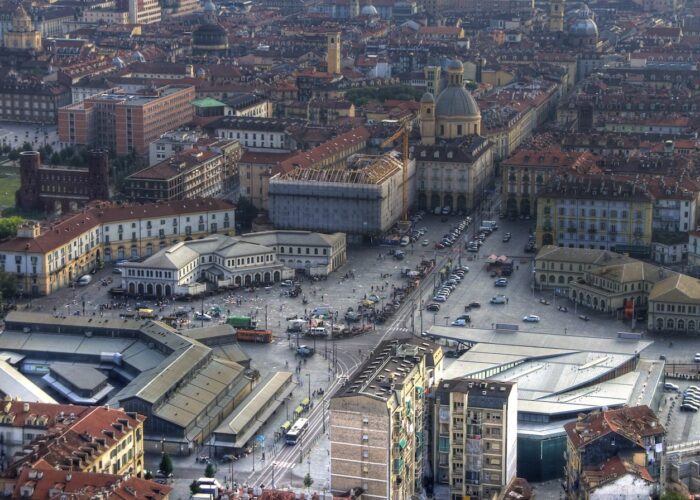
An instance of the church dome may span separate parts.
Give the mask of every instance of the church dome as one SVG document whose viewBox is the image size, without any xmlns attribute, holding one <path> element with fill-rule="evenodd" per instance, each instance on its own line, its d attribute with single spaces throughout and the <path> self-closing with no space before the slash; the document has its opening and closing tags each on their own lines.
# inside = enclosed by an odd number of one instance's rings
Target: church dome
<svg viewBox="0 0 700 500">
<path fill-rule="evenodd" d="M 433 94 L 429 92 L 425 92 L 422 97 L 420 101 L 422 103 L 434 103 L 435 101 Z"/>
<path fill-rule="evenodd" d="M 370 4 L 371 5 L 366 5 L 362 8 L 361 13 L 362 16 L 377 16 L 379 15 L 377 10 L 374 6 Z"/>
<path fill-rule="evenodd" d="M 593 19 L 589 18 L 582 19 L 580 18 L 575 20 L 570 29 L 570 35 L 577 37 L 598 37 L 598 29 L 597 25 Z"/>
<path fill-rule="evenodd" d="M 435 113 L 438 118 L 461 117 L 480 117 L 480 112 L 477 103 L 469 92 L 464 87 L 463 79 L 464 69 L 462 62 L 458 60 L 451 60 L 447 67 L 448 79 L 448 86 L 437 96 Z"/>
<path fill-rule="evenodd" d="M 219 50 L 228 48 L 228 33 L 225 28 L 218 24 L 201 24 L 192 33 L 192 47 L 199 50 Z"/>
<path fill-rule="evenodd" d="M 447 86 L 439 95 L 436 102 L 436 116 L 440 118 L 447 117 L 473 117 L 480 116 L 480 111 L 476 102 L 472 96 L 464 87 L 452 86 Z"/>
</svg>

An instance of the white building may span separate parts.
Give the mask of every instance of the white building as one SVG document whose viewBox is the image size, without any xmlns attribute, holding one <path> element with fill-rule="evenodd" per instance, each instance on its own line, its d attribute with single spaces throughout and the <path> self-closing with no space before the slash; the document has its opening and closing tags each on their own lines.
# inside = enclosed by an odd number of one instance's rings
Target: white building
<svg viewBox="0 0 700 500">
<path fill-rule="evenodd" d="M 131 24 L 151 24 L 161 22 L 161 8 L 158 0 L 129 0 L 129 20 Z"/>
<path fill-rule="evenodd" d="M 223 139 L 234 139 L 239 141 L 244 147 L 253 151 L 285 152 L 295 149 L 290 136 L 290 127 L 303 125 L 303 121 L 291 119 L 260 118 L 231 116 L 223 118 L 213 125 L 216 137 Z"/>
<path fill-rule="evenodd" d="M 217 287 L 228 286 L 248 286 L 252 284 L 274 282 L 293 277 L 295 269 L 304 271 L 312 275 L 328 275 L 346 261 L 345 235 L 341 233 L 323 234 L 300 231 L 270 231 L 235 237 L 215 235 L 200 239 L 181 242 L 167 249 L 163 249 L 141 262 L 130 262 L 123 265 L 122 286 L 129 294 L 165 296 L 198 294 L 206 290 L 206 281 Z"/>
<path fill-rule="evenodd" d="M 152 166 L 181 152 L 191 148 L 201 139 L 207 137 L 206 133 L 196 130 L 180 129 L 167 132 L 157 139 L 149 144 L 149 166 Z"/>
</svg>

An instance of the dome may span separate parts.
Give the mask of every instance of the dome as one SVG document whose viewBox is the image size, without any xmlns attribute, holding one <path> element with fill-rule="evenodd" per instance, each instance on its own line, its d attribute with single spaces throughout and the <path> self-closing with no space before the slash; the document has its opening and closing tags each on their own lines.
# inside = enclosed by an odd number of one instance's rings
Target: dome
<svg viewBox="0 0 700 500">
<path fill-rule="evenodd" d="M 437 99 L 435 113 L 438 118 L 449 117 L 473 117 L 480 116 L 480 111 L 476 102 L 472 96 L 464 87 L 451 85 L 444 89 L 439 95 Z"/>
<path fill-rule="evenodd" d="M 434 103 L 435 101 L 433 94 L 429 92 L 425 92 L 422 97 L 420 101 L 422 103 Z"/>
<path fill-rule="evenodd" d="M 228 47 L 228 33 L 225 28 L 218 24 L 201 24 L 192 32 L 192 47 L 198 51 L 217 50 L 226 50 Z"/>
<path fill-rule="evenodd" d="M 366 5 L 362 8 L 361 13 L 362 16 L 377 16 L 379 15 L 377 10 L 374 6 L 370 4 L 371 5 Z"/>
<path fill-rule="evenodd" d="M 204 5 L 203 10 L 206 12 L 216 12 L 216 7 L 212 0 L 207 0 Z"/>
<path fill-rule="evenodd" d="M 447 67 L 448 72 L 449 71 L 451 70 L 456 71 L 463 71 L 464 69 L 462 62 L 456 59 L 452 60 L 451 60 Z"/>
<path fill-rule="evenodd" d="M 579 37 L 598 37 L 598 28 L 594 20 L 590 18 L 579 18 L 574 21 L 569 31 L 572 36 Z"/>
</svg>

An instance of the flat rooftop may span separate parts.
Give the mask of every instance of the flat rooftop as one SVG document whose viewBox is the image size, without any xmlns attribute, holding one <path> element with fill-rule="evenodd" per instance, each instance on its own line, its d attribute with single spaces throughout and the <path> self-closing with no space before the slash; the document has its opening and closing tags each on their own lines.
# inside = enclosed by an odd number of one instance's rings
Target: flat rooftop
<svg viewBox="0 0 700 500">
<path fill-rule="evenodd" d="M 80 364 L 81 365 L 59 362 L 55 362 L 50 364 L 50 372 L 60 377 L 72 387 L 79 390 L 93 392 L 107 381 L 107 377 L 100 371 L 93 367 Z"/>
</svg>

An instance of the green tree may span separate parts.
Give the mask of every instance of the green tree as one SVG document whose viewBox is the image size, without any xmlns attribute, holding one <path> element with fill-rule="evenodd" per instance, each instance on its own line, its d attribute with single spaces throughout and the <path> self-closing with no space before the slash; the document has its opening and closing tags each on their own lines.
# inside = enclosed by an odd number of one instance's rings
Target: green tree
<svg viewBox="0 0 700 500">
<path fill-rule="evenodd" d="M 4 217 L 0 218 L 0 240 L 10 237 L 16 236 L 17 230 L 20 225 L 24 222 L 23 218 L 19 216 L 12 216 L 10 217 Z"/>
<path fill-rule="evenodd" d="M 310 473 L 307 473 L 304 478 L 303 483 L 305 488 L 310 488 L 314 482 L 315 481 L 311 478 Z"/>
<path fill-rule="evenodd" d="M 236 211 L 236 217 L 237 223 L 241 225 L 244 228 L 248 228 L 251 226 L 252 222 L 258 214 L 258 210 L 248 198 L 244 196 L 241 196 L 238 201 Z"/>
<path fill-rule="evenodd" d="M 194 495 L 198 493 L 199 491 L 199 485 L 197 481 L 198 480 L 194 480 L 190 483 L 189 487 L 192 495 Z"/>
<path fill-rule="evenodd" d="M 61 157 L 59 153 L 55 152 L 51 154 L 49 162 L 52 165 L 59 165 L 61 162 Z"/>
<path fill-rule="evenodd" d="M 8 153 L 8 158 L 12 161 L 16 161 L 19 159 L 20 153 L 19 155 L 20 152 L 14 149 Z"/>
<path fill-rule="evenodd" d="M 679 493 L 674 491 L 668 491 L 661 495 L 661 500 L 684 500 L 688 497 L 686 497 Z"/>
<path fill-rule="evenodd" d="M 208 463 L 205 469 L 204 475 L 208 478 L 213 478 L 215 475 L 216 470 L 213 464 L 212 463 Z"/>
<path fill-rule="evenodd" d="M 34 150 L 34 148 L 30 142 L 26 141 L 22 144 L 21 150 L 24 151 L 30 151 Z"/>
<path fill-rule="evenodd" d="M 159 468 L 159 469 L 166 477 L 173 473 L 174 468 L 173 467 L 172 461 L 170 457 L 167 453 L 163 453 Z"/>
<path fill-rule="evenodd" d="M 18 288 L 17 277 L 13 274 L 8 273 L 4 271 L 0 271 L 0 303 L 2 302 L 2 298 L 6 298 L 8 301 L 13 298 L 17 296 Z"/>
</svg>

